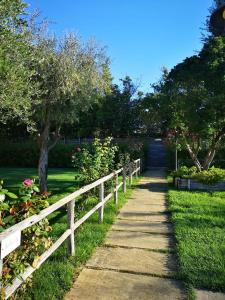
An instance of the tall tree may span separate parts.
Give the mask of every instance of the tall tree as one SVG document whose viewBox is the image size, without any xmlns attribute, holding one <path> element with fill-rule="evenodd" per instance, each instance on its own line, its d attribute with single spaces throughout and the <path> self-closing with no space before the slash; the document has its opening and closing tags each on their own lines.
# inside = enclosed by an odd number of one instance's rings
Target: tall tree
<svg viewBox="0 0 225 300">
<path fill-rule="evenodd" d="M 49 38 L 40 38 L 34 47 L 36 55 L 36 65 L 32 66 L 36 69 L 37 76 L 32 79 L 40 84 L 41 93 L 38 98 L 39 104 L 33 106 L 33 119 L 36 124 L 36 129 L 38 133 L 38 139 L 40 147 L 40 156 L 38 169 L 41 192 L 47 191 L 47 182 L 48 156 L 49 152 L 56 144 L 60 137 L 62 126 L 66 124 L 73 124 L 79 117 L 79 112 L 87 110 L 98 95 L 104 92 L 103 69 L 106 59 L 103 51 L 96 46 L 94 42 L 89 42 L 83 45 L 77 36 L 71 34 L 65 36 L 62 40 L 58 41 L 55 37 Z"/>
<path fill-rule="evenodd" d="M 199 54 L 186 59 L 181 63 L 175 66 L 169 73 L 164 76 L 162 81 L 156 86 L 154 96 L 149 99 L 149 106 L 154 109 L 149 110 L 149 116 L 155 116 L 156 112 L 160 118 L 160 123 L 162 131 L 169 131 L 178 137 L 181 144 L 185 146 L 198 170 L 208 169 L 212 162 L 225 134 L 225 36 L 219 37 L 210 37 L 205 43 Z M 199 158 L 199 152 L 203 149 L 207 152 L 202 162 Z"/>
<path fill-rule="evenodd" d="M 118 85 L 112 85 L 112 92 L 105 97 L 102 102 L 102 105 L 99 111 L 98 117 L 99 121 L 99 125 L 104 136 L 105 135 L 111 135 L 115 137 L 124 137 L 135 134 L 139 124 L 137 111 L 139 99 L 140 98 L 136 97 L 137 88 L 130 77 L 127 76 L 123 79 L 121 79 L 122 85 L 121 89 Z"/>
<path fill-rule="evenodd" d="M 33 58 L 32 50 L 32 46 L 29 42 L 29 32 L 30 30 L 26 18 L 26 5 L 20 0 L 1 0 L 0 3 L 0 123 L 6 123 L 13 120 L 27 122 L 28 122 L 31 111 L 31 101 L 33 97 L 37 92 L 37 88 L 36 83 L 31 84 L 31 79 L 34 73 L 32 69 L 29 66 Z"/>
</svg>

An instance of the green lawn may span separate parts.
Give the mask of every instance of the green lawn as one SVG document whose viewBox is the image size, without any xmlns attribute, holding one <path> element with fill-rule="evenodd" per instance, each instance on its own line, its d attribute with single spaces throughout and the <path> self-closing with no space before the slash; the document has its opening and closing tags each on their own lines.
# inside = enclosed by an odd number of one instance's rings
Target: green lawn
<svg viewBox="0 0 225 300">
<path fill-rule="evenodd" d="M 174 231 L 177 244 L 177 251 L 179 267 L 179 276 L 190 286 L 218 291 L 225 291 L 225 193 L 220 192 L 211 194 L 198 192 L 174 191 L 170 191 L 168 196 L 169 200 L 169 205 L 171 213 L 171 218 L 174 225 Z"/>
<path fill-rule="evenodd" d="M 49 200 L 50 203 L 53 203 L 58 200 L 70 193 L 71 193 L 78 188 L 78 181 L 75 181 L 75 176 L 78 177 L 78 175 L 74 169 L 58 168 L 49 168 L 48 177 L 48 188 L 51 193 Z M 0 179 L 4 179 L 4 186 L 14 192 L 17 192 L 19 187 L 26 178 L 37 178 L 37 169 L 33 168 L 0 168 Z"/>
<path fill-rule="evenodd" d="M 132 192 L 132 188 L 128 188 L 126 195 L 119 191 L 119 203 L 116 209 L 112 200 L 105 206 L 104 215 L 104 224 L 98 224 L 98 214 L 97 212 L 76 231 L 75 239 L 76 251 L 76 255 L 73 257 L 68 256 L 66 242 L 33 274 L 33 287 L 29 288 L 27 293 L 24 297 L 20 296 L 15 299 L 34 300 L 57 300 L 61 300 L 66 292 L 71 286 L 73 281 L 74 275 L 78 273 L 82 265 L 88 260 L 95 248 L 103 243 L 106 234 L 113 222 L 119 209 L 126 201 Z M 49 187 L 53 194 L 49 199 L 51 203 L 56 201 L 75 189 L 77 185 L 74 179 L 75 174 L 73 170 L 63 169 L 49 169 Z M 22 169 L 0 168 L 0 173 L 9 187 L 16 187 L 24 178 L 31 177 L 36 175 L 36 169 Z M 67 229 L 67 218 L 65 208 L 54 212 L 49 219 L 53 229 L 51 235 L 55 240 Z M 92 208 L 99 201 L 94 197 L 90 197 L 84 201 L 81 199 L 76 203 L 76 219 L 78 219 Z M 137 181 L 134 180 L 134 186 Z"/>
</svg>

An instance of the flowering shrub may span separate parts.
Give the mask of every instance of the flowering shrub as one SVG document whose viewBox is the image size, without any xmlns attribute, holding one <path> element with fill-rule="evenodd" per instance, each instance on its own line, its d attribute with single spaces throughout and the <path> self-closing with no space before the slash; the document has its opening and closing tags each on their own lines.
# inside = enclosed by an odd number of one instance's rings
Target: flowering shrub
<svg viewBox="0 0 225 300">
<path fill-rule="evenodd" d="M 30 265 L 34 267 L 37 265 L 40 255 L 51 246 L 53 240 L 49 237 L 49 233 L 51 230 L 47 217 L 38 223 L 22 231 L 22 239 L 21 246 L 9 254 L 4 260 L 2 274 L 0 279 L 3 285 L 3 288 L 1 292 L 2 299 L 4 299 L 4 287 L 12 282 L 12 280 L 22 272 Z M 43 209 L 49 206 L 46 197 L 39 194 L 39 190 L 34 181 L 29 179 L 25 179 L 18 192 L 18 196 L 3 188 L 3 181 L 1 181 L 0 188 L 0 232 L 1 232 L 13 225 L 29 217 L 34 214 L 38 214 Z M 31 280 L 30 280 L 20 288 L 20 292 L 22 292 L 27 284 L 31 284 Z"/>
<path fill-rule="evenodd" d="M 119 147 L 111 145 L 112 139 L 107 137 L 102 143 L 99 139 L 95 139 L 92 144 L 85 144 L 80 147 L 76 147 L 72 159 L 73 165 L 78 171 L 81 175 L 81 184 L 87 184 L 92 182 L 108 174 L 115 169 L 115 157 Z"/>
</svg>

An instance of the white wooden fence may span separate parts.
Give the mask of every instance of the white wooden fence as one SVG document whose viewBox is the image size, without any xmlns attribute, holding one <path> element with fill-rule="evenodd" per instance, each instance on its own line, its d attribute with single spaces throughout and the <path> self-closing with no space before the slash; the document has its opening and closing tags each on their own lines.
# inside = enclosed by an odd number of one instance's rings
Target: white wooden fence
<svg viewBox="0 0 225 300">
<path fill-rule="evenodd" d="M 8 299 L 31 274 L 40 267 L 51 254 L 55 252 L 60 245 L 66 240 L 68 244 L 68 252 L 71 256 L 75 254 L 75 242 L 74 240 L 75 230 L 89 218 L 94 213 L 98 210 L 99 218 L 99 223 L 103 222 L 104 216 L 104 207 L 107 201 L 109 201 L 113 196 L 115 205 L 117 205 L 118 199 L 118 190 L 122 187 L 123 192 L 126 192 L 126 181 L 128 175 L 130 185 L 132 184 L 133 176 L 139 177 L 141 170 L 141 160 L 139 159 L 129 164 L 128 168 L 124 167 L 90 184 L 85 186 L 60 200 L 42 211 L 38 214 L 34 215 L 7 229 L 2 233 L 0 235 L 0 241 L 1 245 L 0 252 L 0 272 L 2 272 L 3 260 L 4 256 L 6 256 L 14 250 L 20 245 L 21 233 L 23 230 L 37 223 L 65 205 L 67 205 L 67 216 L 68 224 L 67 229 L 53 245 L 46 251 L 40 257 L 36 267 L 29 266 L 22 274 L 13 280 L 12 284 L 6 287 L 5 288 L 5 299 Z M 79 196 L 99 186 L 99 203 L 86 214 L 84 216 L 74 223 L 75 217 L 75 199 Z M 115 180 L 115 184 L 113 190 L 109 195 L 105 195 L 104 187 L 104 183 L 114 178 Z M 118 178 L 119 174 L 122 174 L 123 181 L 120 184 Z M 8 250 L 3 247 L 7 247 L 8 244 L 9 250 L 7 254 L 2 253 Z M 16 247 L 12 247 L 14 243 Z"/>
</svg>

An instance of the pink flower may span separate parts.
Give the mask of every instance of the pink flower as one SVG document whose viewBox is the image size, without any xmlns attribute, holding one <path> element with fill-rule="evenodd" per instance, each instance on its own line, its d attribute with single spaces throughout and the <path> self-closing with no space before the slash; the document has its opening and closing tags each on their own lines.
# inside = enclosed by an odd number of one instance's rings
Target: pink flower
<svg viewBox="0 0 225 300">
<path fill-rule="evenodd" d="M 23 185 L 28 186 L 32 186 L 33 182 L 33 181 L 29 179 L 25 179 L 23 183 Z"/>
</svg>

